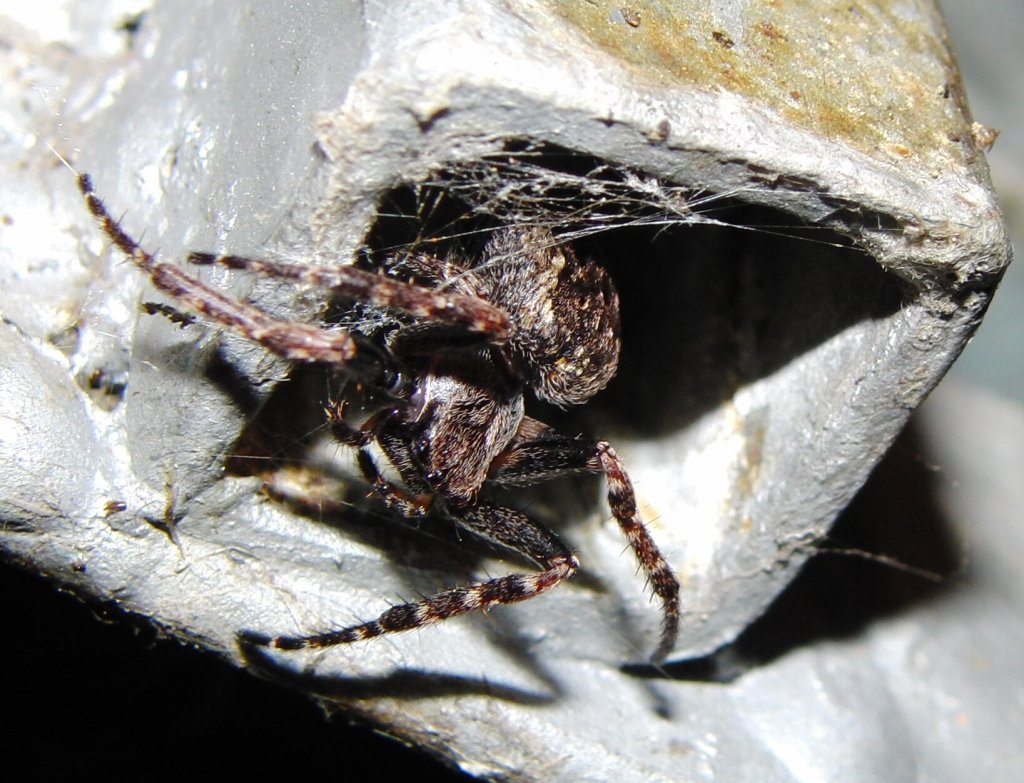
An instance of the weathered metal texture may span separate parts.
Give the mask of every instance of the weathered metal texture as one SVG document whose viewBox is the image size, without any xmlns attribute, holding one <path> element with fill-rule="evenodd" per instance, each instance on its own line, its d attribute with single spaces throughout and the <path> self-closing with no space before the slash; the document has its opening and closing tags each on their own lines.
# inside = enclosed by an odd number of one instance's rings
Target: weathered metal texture
<svg viewBox="0 0 1024 783">
<path fill-rule="evenodd" d="M 154 297 L 134 270 L 108 251 L 74 192 L 73 179 L 37 143 L 47 137 L 86 171 L 127 230 L 170 259 L 194 248 L 347 262 L 363 241 L 389 191 L 446 177 L 455 189 L 521 144 L 598 161 L 632 176 L 629 194 L 674 225 L 668 233 L 600 233 L 623 292 L 626 342 L 619 381 L 584 410 L 592 429 L 613 440 L 632 473 L 653 531 L 685 584 L 679 657 L 710 653 L 742 631 L 790 581 L 916 406 L 937 382 L 978 324 L 1010 252 L 939 14 L 927 3 L 521 2 L 340 3 L 311 1 L 274 8 L 236 3 L 155 3 L 125 59 L 106 59 L 114 46 L 79 42 L 77 60 L 43 47 L 42 73 L 66 73 L 59 126 L 44 106 L 8 120 L 19 127 L 3 152 L 22 172 L 6 184 L 13 225 L 41 228 L 4 234 L 13 261 L 4 272 L 3 403 L 2 544 L 8 555 L 78 591 L 149 618 L 172 634 L 239 660 L 238 629 L 301 633 L 375 615 L 389 596 L 423 593 L 512 565 L 474 560 L 358 516 L 328 524 L 257 495 L 258 481 L 223 475 L 224 456 L 288 368 L 252 346 L 203 326 L 184 328 L 137 313 L 137 301 Z M 798 672 L 765 670 L 735 689 L 682 684 L 648 687 L 616 669 L 652 649 L 658 621 L 594 483 L 530 499 L 581 553 L 585 573 L 575 583 L 534 602 L 393 639 L 310 656 L 284 655 L 248 661 L 273 674 L 302 669 L 320 691 L 476 772 L 526 779 L 689 779 L 751 772 L 765 780 L 805 780 L 792 757 L 730 725 L 775 699 Z M 323 300 L 285 286 L 219 277 L 217 284 L 275 311 L 313 319 Z M 697 192 L 774 210 L 760 232 L 722 228 L 731 214 L 688 209 Z M 499 198 L 487 205 L 506 219 L 538 214 Z M 406 701 L 389 686 L 396 676 L 434 698 Z M 25 49 L 41 45 L 28 26 L 12 28 Z M 875 707 L 866 697 L 851 713 L 859 721 Z M 596 209 L 609 186 L 599 182 L 591 195 Z"/>
<path fill-rule="evenodd" d="M 651 89 L 717 88 L 769 110 L 789 124 L 878 158 L 907 159 L 939 176 L 954 168 L 969 168 L 981 162 L 970 139 L 970 121 L 960 79 L 941 19 L 919 4 L 884 2 L 834 4 L 814 2 L 781 3 L 775 2 L 642 3 L 629 8 L 610 3 L 552 2 L 546 5 L 584 32 L 586 38 L 629 67 L 637 79 Z"/>
<path fill-rule="evenodd" d="M 907 414 L 935 384 L 973 329 L 1008 257 L 1008 246 L 937 18 L 920 8 L 900 25 L 872 5 L 841 12 L 872 30 L 854 38 L 839 23 L 811 26 L 803 15 L 822 12 L 817 3 L 797 6 L 793 27 L 764 20 L 762 5 L 725 4 L 720 13 L 633 7 L 627 23 L 618 7 L 553 6 L 575 20 L 570 26 L 546 15 L 547 3 L 526 3 L 498 9 L 439 12 L 441 5 L 386 17 L 374 29 L 374 65 L 360 72 L 340 109 L 321 115 L 318 136 L 333 165 L 331 183 L 314 219 L 320 252 L 343 253 L 350 249 L 352 216 L 398 182 L 427 180 L 440 165 L 454 168 L 501 150 L 505 138 L 539 140 L 681 184 L 781 210 L 853 240 L 876 264 L 823 243 L 778 242 L 766 237 L 722 242 L 695 231 L 657 264 L 658 250 L 631 249 L 628 275 L 662 277 L 647 292 L 649 330 L 637 326 L 622 369 L 637 411 L 621 417 L 618 436 L 656 533 L 680 571 L 688 597 L 682 653 L 705 653 L 735 636 L 791 577 L 902 426 Z M 614 581 L 632 615 L 643 611 L 643 599 L 630 590 L 631 568 L 623 565 L 615 530 L 604 527 L 605 554 L 589 555 L 590 567 Z M 779 94 L 790 71 L 801 75 L 789 91 L 808 92 L 800 117 L 781 111 Z M 886 87 L 866 91 L 863 77 L 838 76 L 851 66 L 885 76 Z M 792 45 L 765 57 L 765 25 Z M 742 60 L 745 90 L 732 92 L 728 62 Z M 818 58 L 816 69 L 807 67 L 806 49 L 844 52 L 844 56 Z M 914 88 L 902 91 L 892 76 L 914 65 Z M 890 96 L 884 114 L 877 107 L 883 93 Z M 721 27 L 733 46 L 715 41 Z M 920 84 L 934 85 L 923 98 Z M 687 69 L 693 50 L 699 63 Z"/>
</svg>

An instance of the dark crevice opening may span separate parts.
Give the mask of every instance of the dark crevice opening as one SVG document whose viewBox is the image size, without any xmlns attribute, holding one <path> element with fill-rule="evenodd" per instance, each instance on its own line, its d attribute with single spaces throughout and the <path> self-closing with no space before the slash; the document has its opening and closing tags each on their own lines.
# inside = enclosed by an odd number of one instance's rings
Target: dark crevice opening
<svg viewBox="0 0 1024 783">
<path fill-rule="evenodd" d="M 592 207 L 583 194 L 557 190 L 529 196 L 546 209 L 521 219 L 549 221 L 556 236 L 571 236 L 577 253 L 606 265 L 615 279 L 622 301 L 623 350 L 618 374 L 609 387 L 584 406 L 565 412 L 533 402 L 529 413 L 565 431 L 604 437 L 607 431 L 653 437 L 681 429 L 729 398 L 738 388 L 770 374 L 862 320 L 884 318 L 900 310 L 910 295 L 902 282 L 836 233 L 806 224 L 784 213 L 731 200 L 711 201 L 710 213 L 734 225 L 671 225 L 645 220 L 658 210 L 634 210 L 624 225 L 595 232 L 581 231 L 580 211 Z M 430 183 L 398 187 L 384 197 L 358 263 L 367 268 L 379 267 L 384 257 L 413 249 L 434 254 L 479 255 L 493 231 L 512 218 L 481 197 L 486 208 L 473 208 L 475 173 L 458 170 L 437 175 Z M 229 466 L 235 473 L 262 475 L 278 464 L 301 465 L 323 426 L 323 408 L 339 384 L 321 367 L 298 367 L 287 384 L 282 384 L 243 435 Z M 365 513 L 366 488 L 349 484 L 332 514 L 322 504 L 298 511 L 347 526 L 357 536 L 400 559 L 409 534 L 444 538 L 446 555 L 423 557 L 423 569 L 471 573 L 477 559 L 472 546 L 465 552 L 448 524 L 409 533 L 402 524 L 379 526 L 380 509 Z M 750 662 L 765 662 L 798 645 L 830 633 L 854 632 L 860 625 L 833 626 L 809 620 L 787 628 L 771 611 L 736 643 L 713 657 L 669 666 L 672 676 L 712 679 L 733 675 Z M 602 162 L 566 151 L 530 147 L 530 162 L 574 174 L 616 178 Z M 883 565 L 847 556 L 824 554 L 812 559 L 797 583 L 802 583 L 819 572 L 893 571 Z M 847 534 L 841 522 L 833 536 L 848 548 L 883 553 L 927 569 L 928 563 Z M 544 486 L 530 492 L 540 506 L 557 507 L 552 488 Z M 859 604 L 871 618 L 888 611 L 875 599 Z M 584 493 L 565 493 L 603 503 L 595 484 Z M 814 615 L 811 609 L 788 608 L 783 616 Z M 351 303 L 339 302 L 335 313 L 351 311 Z M 615 219 L 616 205 L 599 207 Z M 852 609 L 836 616 L 851 623 Z M 892 578 L 917 580 L 899 572 Z"/>
</svg>

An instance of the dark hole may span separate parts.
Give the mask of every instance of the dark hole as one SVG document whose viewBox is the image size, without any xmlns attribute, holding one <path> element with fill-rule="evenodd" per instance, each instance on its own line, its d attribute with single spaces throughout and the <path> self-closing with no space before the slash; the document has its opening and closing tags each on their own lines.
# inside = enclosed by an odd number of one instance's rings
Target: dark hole
<svg viewBox="0 0 1024 783">
<path fill-rule="evenodd" d="M 710 201 L 713 216 L 736 225 L 665 225 L 655 206 L 645 206 L 639 193 L 629 194 L 623 173 L 591 158 L 557 150 L 521 145 L 476 167 L 436 176 L 432 182 L 395 189 L 381 201 L 378 219 L 368 235 L 361 264 L 373 268 L 389 255 L 413 249 L 437 255 L 457 253 L 471 257 L 480 253 L 494 230 L 512 219 L 486 197 L 493 169 L 509 180 L 514 219 L 545 221 L 557 236 L 571 237 L 578 254 L 606 265 L 617 282 L 622 305 L 623 349 L 617 378 L 590 403 L 567 412 L 531 403 L 527 412 L 565 431 L 604 437 L 625 430 L 641 435 L 657 435 L 683 428 L 730 397 L 739 387 L 766 376 L 861 320 L 883 318 L 899 310 L 908 295 L 903 284 L 834 232 L 807 225 L 783 213 L 730 200 Z M 264 470 L 275 463 L 298 462 L 322 423 L 322 407 L 331 397 L 334 380 L 313 368 L 300 368 L 254 421 L 239 446 L 233 465 L 238 472 Z M 544 176 L 537 168 L 591 178 L 625 196 L 600 205 L 572 188 L 537 189 L 529 175 L 515 182 L 513 169 L 525 160 L 527 174 Z M 594 484 L 565 503 L 602 502 Z M 776 654 L 767 642 L 745 656 L 765 660 Z M 359 535 L 377 540 L 382 526 L 369 523 Z M 529 497 L 541 499 L 551 488 L 541 484 Z M 352 494 L 353 503 L 367 495 L 363 486 Z M 338 303 L 338 313 L 351 312 L 351 303 Z M 423 567 L 440 565 L 430 554 Z"/>
<path fill-rule="evenodd" d="M 681 429 L 731 396 L 739 387 L 771 373 L 860 320 L 884 317 L 899 309 L 907 296 L 902 283 L 834 232 L 806 224 L 784 213 L 694 191 L 687 203 L 700 203 L 700 212 L 730 225 L 666 224 L 666 213 L 635 188 L 642 177 L 566 149 L 512 140 L 503 153 L 438 174 L 421 183 L 396 188 L 383 197 L 359 263 L 368 268 L 380 267 L 386 257 L 413 250 L 438 255 L 479 256 L 494 230 L 512 220 L 545 222 L 557 237 L 571 237 L 578 255 L 595 259 L 610 270 L 620 291 L 623 347 L 618 374 L 608 387 L 586 405 L 565 412 L 531 400 L 527 412 L 561 429 L 595 435 L 627 431 L 637 435 L 655 435 Z M 291 381 L 277 392 L 243 437 L 232 465 L 237 472 L 257 472 L 278 460 L 297 461 L 323 424 L 322 410 L 340 383 L 321 371 L 298 367 Z M 361 305 L 338 301 L 332 317 L 345 322 Z M 562 174 L 574 178 L 574 187 L 565 186 Z M 490 196 L 500 186 L 502 199 Z M 598 198 L 605 191 L 615 198 Z"/>
<path fill-rule="evenodd" d="M 603 264 L 611 271 L 621 295 L 623 349 L 618 374 L 609 387 L 583 408 L 565 413 L 540 406 L 533 413 L 554 423 L 571 421 L 577 428 L 597 419 L 643 436 L 682 428 L 729 397 L 741 386 L 767 375 L 861 320 L 881 318 L 898 310 L 908 294 L 901 282 L 835 232 L 804 223 L 785 213 L 693 191 L 689 200 L 701 214 L 729 225 L 667 223 L 665 210 L 650 203 L 651 197 L 636 190 L 637 174 L 625 172 L 595 158 L 549 145 L 510 142 L 506 152 L 481 163 L 439 175 L 428 183 L 395 189 L 382 200 L 377 221 L 367 238 L 366 263 L 378 265 L 383 257 L 410 248 L 440 255 L 453 252 L 469 257 L 479 256 L 494 229 L 511 221 L 544 222 L 558 238 L 570 238 L 578 254 Z M 574 188 L 544 180 L 553 173 L 578 178 Z M 495 176 L 500 178 L 502 201 L 491 199 Z"/>
</svg>

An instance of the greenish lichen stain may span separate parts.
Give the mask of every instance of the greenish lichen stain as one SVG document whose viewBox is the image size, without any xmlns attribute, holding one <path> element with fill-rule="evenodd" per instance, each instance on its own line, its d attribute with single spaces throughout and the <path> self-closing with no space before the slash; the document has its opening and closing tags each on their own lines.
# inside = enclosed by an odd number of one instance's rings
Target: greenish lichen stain
<svg viewBox="0 0 1024 783">
<path fill-rule="evenodd" d="M 913 160 L 919 166 L 969 165 L 976 153 L 959 75 L 937 8 L 926 2 L 791 0 L 750 0 L 733 4 L 717 4 L 703 0 L 542 0 L 552 13 L 574 26 L 593 44 L 635 70 L 638 78 L 665 86 L 683 84 L 740 94 L 770 109 L 793 124 L 847 144 L 874 156 Z"/>
</svg>

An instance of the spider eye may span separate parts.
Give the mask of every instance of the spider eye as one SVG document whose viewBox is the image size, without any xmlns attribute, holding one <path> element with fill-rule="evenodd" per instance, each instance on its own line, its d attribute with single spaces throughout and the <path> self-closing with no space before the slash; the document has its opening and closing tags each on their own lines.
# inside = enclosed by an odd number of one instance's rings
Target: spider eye
<svg viewBox="0 0 1024 783">
<path fill-rule="evenodd" d="M 413 449 L 416 456 L 424 463 L 428 458 L 430 449 L 429 438 L 425 435 L 416 439 L 413 443 Z"/>
<path fill-rule="evenodd" d="M 377 381 L 376 386 L 394 397 L 402 397 L 404 391 L 407 387 L 409 383 L 409 379 L 402 371 L 389 367 L 385 367 L 381 371 L 380 375 Z"/>
</svg>

